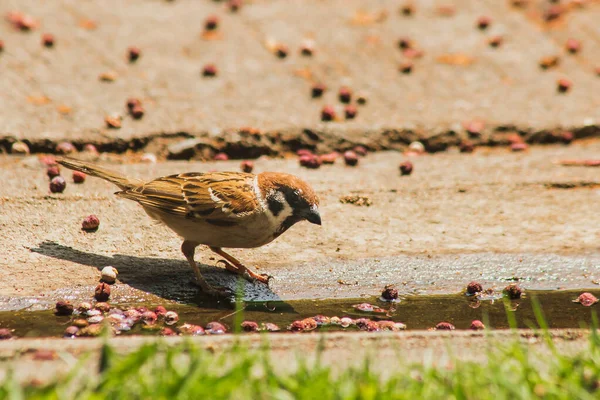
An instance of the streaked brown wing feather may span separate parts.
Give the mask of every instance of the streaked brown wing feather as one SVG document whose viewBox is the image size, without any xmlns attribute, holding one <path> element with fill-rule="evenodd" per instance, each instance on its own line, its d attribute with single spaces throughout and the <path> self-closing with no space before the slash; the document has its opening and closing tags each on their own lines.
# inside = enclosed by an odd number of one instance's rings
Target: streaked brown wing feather
<svg viewBox="0 0 600 400">
<path fill-rule="evenodd" d="M 238 220 L 256 211 L 259 205 L 252 189 L 254 176 L 249 174 L 230 172 L 217 172 L 213 173 L 186 173 L 159 178 L 132 189 L 119 192 L 120 196 L 134 200 L 144 206 L 163 212 L 193 218 L 228 223 Z"/>
</svg>

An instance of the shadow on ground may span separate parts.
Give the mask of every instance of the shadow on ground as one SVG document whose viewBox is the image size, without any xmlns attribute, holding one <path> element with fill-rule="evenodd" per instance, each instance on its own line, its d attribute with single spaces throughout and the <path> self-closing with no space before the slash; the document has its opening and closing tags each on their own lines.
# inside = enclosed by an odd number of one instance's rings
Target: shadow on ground
<svg viewBox="0 0 600 400">
<path fill-rule="evenodd" d="M 134 288 L 160 297 L 169 300 L 197 304 L 206 307 L 210 305 L 221 306 L 225 303 L 231 304 L 233 299 L 229 302 L 218 301 L 211 297 L 204 294 L 192 283 L 193 273 L 187 261 L 181 261 L 172 259 L 140 257 L 118 254 L 109 257 L 79 250 L 50 241 L 44 241 L 30 251 L 54 258 L 73 262 L 83 265 L 94 267 L 100 270 L 106 266 L 114 266 L 119 272 L 119 280 L 124 283 Z M 267 286 L 261 283 L 253 283 L 239 278 L 223 269 L 198 263 L 202 273 L 210 284 L 229 288 L 234 293 L 238 291 L 240 282 L 244 285 L 244 301 L 253 302 L 282 301 L 280 297 Z M 139 274 L 142 265 L 151 270 L 152 274 Z"/>
</svg>

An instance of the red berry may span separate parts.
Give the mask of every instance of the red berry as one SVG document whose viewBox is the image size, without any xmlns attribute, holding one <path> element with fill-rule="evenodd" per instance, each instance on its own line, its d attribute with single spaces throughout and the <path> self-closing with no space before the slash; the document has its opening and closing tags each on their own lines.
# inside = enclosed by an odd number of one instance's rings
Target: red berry
<svg viewBox="0 0 600 400">
<path fill-rule="evenodd" d="M 66 186 L 66 182 L 63 177 L 59 176 L 55 176 L 51 181 L 49 187 L 51 192 L 54 193 L 61 193 L 65 190 Z"/>
<path fill-rule="evenodd" d="M 349 150 L 345 152 L 344 152 L 343 156 L 344 158 L 345 164 L 349 166 L 355 166 L 358 164 L 359 158 L 355 151 Z"/>
<path fill-rule="evenodd" d="M 471 322 L 470 329 L 473 330 L 483 330 L 485 329 L 485 325 L 479 320 L 474 320 Z"/>
<path fill-rule="evenodd" d="M 84 182 L 86 178 L 86 174 L 82 172 L 78 171 L 73 171 L 72 176 L 73 182 L 77 184 L 80 184 Z"/>
<path fill-rule="evenodd" d="M 240 167 L 243 172 L 250 173 L 253 171 L 254 167 L 254 165 L 252 161 L 251 161 L 245 160 L 247 161 L 242 161 Z"/>
<path fill-rule="evenodd" d="M 409 175 L 412 173 L 413 169 L 413 164 L 409 161 L 405 161 L 399 165 L 399 170 L 400 168 L 401 175 Z"/>
<path fill-rule="evenodd" d="M 82 225 L 82 230 L 89 231 L 95 231 L 98 229 L 100 222 L 98 217 L 94 215 L 89 215 L 83 220 Z"/>
</svg>

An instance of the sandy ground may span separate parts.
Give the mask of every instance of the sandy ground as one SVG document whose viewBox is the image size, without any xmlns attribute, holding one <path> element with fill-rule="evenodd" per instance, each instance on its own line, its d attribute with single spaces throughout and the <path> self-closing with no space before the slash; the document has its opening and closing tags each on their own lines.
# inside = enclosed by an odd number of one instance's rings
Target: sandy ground
<svg viewBox="0 0 600 400">
<path fill-rule="evenodd" d="M 16 10 L 35 18 L 39 26 L 31 32 L 19 32 L 7 21 L 0 22 L 0 36 L 5 42 L 0 59 L 0 91 L 11 94 L 0 99 L 0 141 L 7 149 L 15 139 L 26 139 L 34 150 L 49 150 L 62 140 L 103 144 L 106 150 L 119 151 L 149 145 L 155 151 L 164 147 L 160 136 L 181 134 L 205 137 L 215 147 L 228 131 L 250 126 L 267 133 L 285 148 L 299 141 L 306 143 L 305 130 L 318 134 L 330 148 L 344 143 L 364 141 L 374 147 L 388 147 L 420 138 L 433 147 L 430 138 L 442 135 L 452 144 L 467 136 L 463 123 L 474 120 L 485 122 L 481 138 L 477 134 L 471 140 L 489 142 L 489 135 L 497 128 L 537 133 L 559 128 L 575 128 L 581 135 L 598 134 L 600 80 L 593 69 L 600 65 L 600 53 L 592 50 L 599 39 L 596 22 L 600 16 L 600 3 L 591 0 L 581 7 L 566 6 L 561 18 L 551 23 L 543 23 L 543 15 L 552 4 L 536 0 L 524 9 L 512 8 L 507 1 L 464 0 L 452 2 L 417 2 L 413 17 L 401 16 L 397 3 L 350 1 L 249 1 L 236 15 L 227 11 L 224 2 L 174 1 L 105 1 L 101 3 L 66 0 L 41 3 L 35 0 L 7 0 L 0 3 L 0 15 Z M 359 108 L 356 120 L 343 121 L 343 106 L 337 99 L 337 92 L 342 85 L 367 95 L 368 105 Z M 126 115 L 125 100 L 130 97 L 141 97 L 147 112 L 138 122 Z M 406 36 L 424 56 L 413 60 L 402 54 L 396 42 Z M 203 20 L 210 15 L 218 16 L 221 22 L 216 34 L 203 35 Z M 320 111 L 326 103 L 335 106 L 340 121 L 321 123 Z M 125 116 L 121 130 L 107 130 L 103 117 L 117 113 Z M 309 90 L 314 82 L 323 82 L 329 89 L 322 99 L 311 99 Z M 559 66 L 543 72 L 537 63 L 545 56 L 559 56 Z M 290 49 L 288 57 L 280 60 L 271 52 L 269 43 L 282 43 Z M 314 40 L 314 57 L 302 57 L 298 50 L 305 39 Z M 572 56 L 563 48 L 568 37 L 581 41 L 581 51 Z M 216 78 L 203 78 L 200 71 L 206 63 L 214 63 L 220 71 Z M 572 80 L 572 90 L 566 94 L 557 93 L 556 80 L 563 77 Z M 127 47 L 138 46 L 143 54 L 135 64 L 126 62 Z M 41 45 L 41 33 L 53 33 L 56 45 L 50 50 Z M 493 21 L 485 31 L 475 28 L 479 16 L 489 16 Z M 119 77 L 112 83 L 100 82 L 98 75 L 113 70 Z M 409 59 L 414 63 L 413 74 L 399 73 L 398 66 Z M 503 46 L 493 49 L 486 41 L 497 34 L 503 37 Z M 441 16 L 437 8 L 447 3 L 454 8 L 453 16 Z M 251 145 L 264 152 L 264 147 L 276 147 L 266 139 Z"/>
<path fill-rule="evenodd" d="M 533 288 L 561 288 L 595 286 L 600 278 L 598 245 L 600 221 L 591 208 L 599 200 L 599 168 L 561 167 L 553 162 L 565 158 L 590 158 L 598 155 L 599 141 L 568 146 L 536 147 L 525 153 L 481 149 L 473 155 L 447 153 L 414 158 L 415 170 L 410 177 L 400 177 L 397 166 L 404 156 L 393 152 L 369 154 L 355 169 L 339 163 L 316 170 L 301 169 L 294 160 L 257 160 L 256 171 L 274 170 L 295 173 L 310 182 L 321 197 L 323 227 L 300 223 L 270 245 L 250 250 L 232 250 L 243 262 L 275 277 L 269 291 L 262 285 L 247 284 L 249 298 L 298 298 L 357 297 L 364 294 L 375 294 L 386 284 L 398 284 L 408 291 L 457 291 L 475 277 L 496 285 L 517 277 Z M 82 185 L 69 184 L 64 194 L 48 195 L 48 179 L 35 157 L 21 158 L 6 156 L 1 159 L 0 218 L 4 256 L 0 263 L 1 296 L 48 296 L 64 289 L 87 296 L 99 277 L 98 270 L 109 264 L 118 268 L 127 296 L 149 292 L 165 299 L 187 299 L 197 291 L 188 283 L 193 274 L 179 251 L 180 239 L 167 229 L 152 222 L 136 204 L 114 197 L 112 185 L 91 177 Z M 144 179 L 185 171 L 237 170 L 237 161 L 213 163 L 113 164 L 113 168 Z M 235 277 L 215 266 L 217 259 L 206 249 L 196 255 L 211 281 L 234 286 Z M 93 234 L 80 231 L 82 218 L 95 213 L 101 220 L 100 229 Z M 351 194 L 365 195 L 373 202 L 369 207 L 340 203 L 340 197 Z M 143 291 L 130 293 L 128 286 Z"/>
</svg>

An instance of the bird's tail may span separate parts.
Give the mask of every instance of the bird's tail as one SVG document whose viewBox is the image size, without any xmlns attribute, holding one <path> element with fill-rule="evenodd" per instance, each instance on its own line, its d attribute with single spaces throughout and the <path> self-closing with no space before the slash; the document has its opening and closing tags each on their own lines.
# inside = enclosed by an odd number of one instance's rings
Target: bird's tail
<svg viewBox="0 0 600 400">
<path fill-rule="evenodd" d="M 120 174 L 97 166 L 93 164 L 81 161 L 71 158 L 62 157 L 57 159 L 57 162 L 67 168 L 82 172 L 88 175 L 98 177 L 114 184 L 123 190 L 131 189 L 141 185 L 143 181 L 128 178 Z"/>
</svg>

